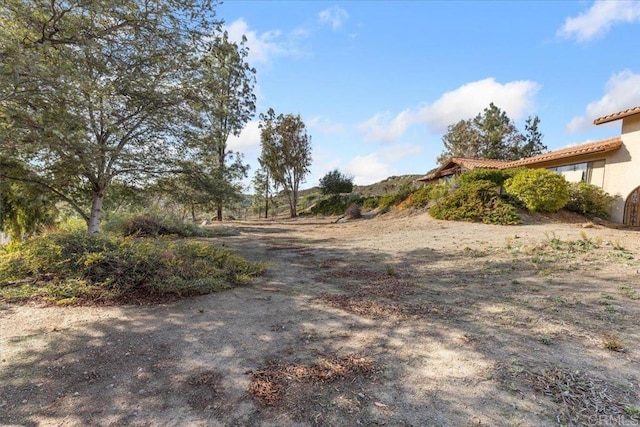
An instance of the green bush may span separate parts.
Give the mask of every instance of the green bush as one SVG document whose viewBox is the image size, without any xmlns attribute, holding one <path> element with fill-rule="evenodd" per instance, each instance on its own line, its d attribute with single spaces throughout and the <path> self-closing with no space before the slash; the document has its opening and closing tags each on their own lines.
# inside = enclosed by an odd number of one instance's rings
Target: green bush
<svg viewBox="0 0 640 427">
<path fill-rule="evenodd" d="M 374 196 L 370 196 L 363 199 L 362 203 L 362 207 L 365 209 L 374 209 L 378 207 L 379 201 L 379 197 Z"/>
<path fill-rule="evenodd" d="M 498 186 L 502 186 L 506 180 L 513 177 L 519 172 L 523 170 L 522 168 L 498 169 L 479 168 L 466 171 L 459 175 L 458 182 L 461 185 L 477 181 L 489 181 Z"/>
<path fill-rule="evenodd" d="M 413 191 L 411 184 L 405 183 L 395 192 L 386 194 L 382 196 L 378 199 L 378 207 L 382 210 L 387 210 L 394 206 L 399 204 L 407 199 Z"/>
<path fill-rule="evenodd" d="M 447 196 L 443 197 L 440 201 L 430 208 L 429 212 L 433 217 L 439 219 L 478 222 L 494 224 L 516 224 L 520 222 L 520 218 L 515 208 L 501 199 L 496 191 L 494 182 L 481 180 L 467 183 L 461 186 Z"/>
<path fill-rule="evenodd" d="M 251 263 L 222 248 L 206 242 L 182 241 L 159 239 L 122 238 L 105 235 L 89 237 L 85 231 L 47 233 L 12 246 L 8 252 L 0 255 L 0 298 L 10 301 L 34 298 L 41 298 L 49 302 L 129 301 L 133 298 L 142 299 L 156 299 L 173 295 L 184 296 L 204 294 L 246 283 L 264 270 L 265 265 Z"/>
<path fill-rule="evenodd" d="M 568 184 L 563 176 L 551 171 L 544 169 L 526 169 L 519 172 L 512 178 L 508 179 L 505 183 L 504 187 L 507 193 L 522 202 L 527 209 L 532 212 L 554 212 L 564 207 L 569 200 Z"/>
<path fill-rule="evenodd" d="M 615 198 L 598 187 L 584 182 L 570 183 L 568 187 L 569 195 L 569 201 L 565 207 L 571 211 L 579 213 L 588 217 L 595 217 L 608 218 L 610 209 L 615 199 Z"/>
<path fill-rule="evenodd" d="M 221 227 L 209 228 L 201 227 L 192 222 L 185 222 L 176 216 L 168 214 L 163 215 L 151 213 L 120 217 L 114 217 L 109 219 L 102 227 L 105 232 L 117 234 L 122 236 L 151 237 L 167 236 L 171 235 L 181 237 L 211 237 L 223 235 L 230 235 L 237 234 L 237 231 L 229 228 Z"/>
<path fill-rule="evenodd" d="M 411 193 L 406 203 L 406 207 L 415 207 L 419 208 L 427 206 L 431 200 L 431 194 L 432 186 L 424 186 Z"/>
<path fill-rule="evenodd" d="M 343 215 L 349 206 L 353 204 L 358 204 L 362 203 L 362 197 L 355 195 L 333 195 L 317 202 L 315 206 L 312 206 L 311 213 L 315 215 Z"/>
</svg>

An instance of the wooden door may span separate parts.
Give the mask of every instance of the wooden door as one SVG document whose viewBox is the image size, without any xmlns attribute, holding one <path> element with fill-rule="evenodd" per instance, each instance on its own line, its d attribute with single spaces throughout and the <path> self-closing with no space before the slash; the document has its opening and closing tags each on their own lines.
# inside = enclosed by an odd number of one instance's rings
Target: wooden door
<svg viewBox="0 0 640 427">
<path fill-rule="evenodd" d="M 625 225 L 634 226 L 640 226 L 640 187 L 638 187 L 629 195 L 627 199 L 625 204 L 624 215 L 624 219 L 623 221 Z"/>
</svg>

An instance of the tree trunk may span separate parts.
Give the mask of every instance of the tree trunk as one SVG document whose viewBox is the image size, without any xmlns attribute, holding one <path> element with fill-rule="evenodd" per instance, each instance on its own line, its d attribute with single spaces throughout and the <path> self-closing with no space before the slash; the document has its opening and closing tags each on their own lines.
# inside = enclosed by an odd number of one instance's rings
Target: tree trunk
<svg viewBox="0 0 640 427">
<path fill-rule="evenodd" d="M 102 215 L 104 198 L 104 189 L 94 192 L 93 197 L 92 203 L 91 212 L 88 222 L 88 233 L 91 235 L 95 235 L 99 234 L 100 230 L 100 224 Z"/>
<path fill-rule="evenodd" d="M 197 220 L 195 212 L 195 205 L 192 201 L 191 206 L 191 214 L 192 220 L 195 224 L 197 221 Z"/>
<path fill-rule="evenodd" d="M 223 204 L 219 203 L 217 205 L 217 220 L 218 222 L 222 222 L 223 218 L 222 217 L 222 205 Z"/>
</svg>

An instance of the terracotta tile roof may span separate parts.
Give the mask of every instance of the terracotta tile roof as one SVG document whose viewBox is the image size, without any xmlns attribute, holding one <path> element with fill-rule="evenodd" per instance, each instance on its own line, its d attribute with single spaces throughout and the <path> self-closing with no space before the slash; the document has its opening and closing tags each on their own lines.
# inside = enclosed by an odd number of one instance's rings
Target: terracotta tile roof
<svg viewBox="0 0 640 427">
<path fill-rule="evenodd" d="M 593 123 L 596 125 L 598 125 L 618 120 L 631 115 L 640 114 L 640 106 L 631 108 L 595 119 Z"/>
<path fill-rule="evenodd" d="M 588 154 L 609 152 L 617 149 L 621 147 L 622 143 L 621 137 L 617 136 L 603 140 L 567 147 L 563 149 L 553 151 L 539 155 L 510 162 L 506 167 L 514 167 L 530 165 L 579 156 Z"/>
<path fill-rule="evenodd" d="M 622 146 L 622 140 L 620 136 L 616 136 L 608 139 L 582 144 L 572 146 L 531 157 L 512 161 L 485 159 L 452 158 L 436 170 L 418 179 L 418 181 L 430 181 L 445 176 L 453 174 L 457 171 L 456 166 L 466 169 L 483 168 L 505 169 L 510 167 L 529 166 L 529 167 L 551 161 L 566 159 L 570 159 L 574 157 L 590 154 L 610 152 L 616 150 Z"/>
<path fill-rule="evenodd" d="M 418 179 L 418 181 L 428 181 L 455 173 L 455 166 L 459 166 L 466 169 L 483 168 L 503 168 L 506 164 L 510 163 L 509 161 L 489 159 L 452 158 L 433 172 Z"/>
<path fill-rule="evenodd" d="M 510 162 L 505 160 L 485 159 L 454 158 L 450 160 L 468 169 L 479 168 L 501 168 Z"/>
</svg>

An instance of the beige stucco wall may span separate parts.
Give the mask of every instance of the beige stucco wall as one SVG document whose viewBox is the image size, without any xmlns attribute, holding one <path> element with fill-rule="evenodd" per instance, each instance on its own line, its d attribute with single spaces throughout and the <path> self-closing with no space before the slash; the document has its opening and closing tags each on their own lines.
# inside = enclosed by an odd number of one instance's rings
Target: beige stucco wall
<svg viewBox="0 0 640 427">
<path fill-rule="evenodd" d="M 537 164 L 534 166 L 548 168 L 589 161 L 594 162 L 605 160 L 604 169 L 598 168 L 592 171 L 591 183 L 602 187 L 604 191 L 617 197 L 611 212 L 611 220 L 618 222 L 623 222 L 625 201 L 631 192 L 640 186 L 640 114 L 622 119 L 622 131 L 621 136 L 623 144 L 620 149 L 608 153 L 583 156 L 578 156 L 572 159 L 564 159 Z"/>
<path fill-rule="evenodd" d="M 640 115 L 635 115 L 623 119 L 621 137 L 624 145 L 619 149 L 613 152 L 607 157 L 606 162 L 603 189 L 610 194 L 620 196 L 614 205 L 611 214 L 611 220 L 618 222 L 623 222 L 624 206 L 626 199 L 631 192 L 640 185 Z"/>
</svg>

